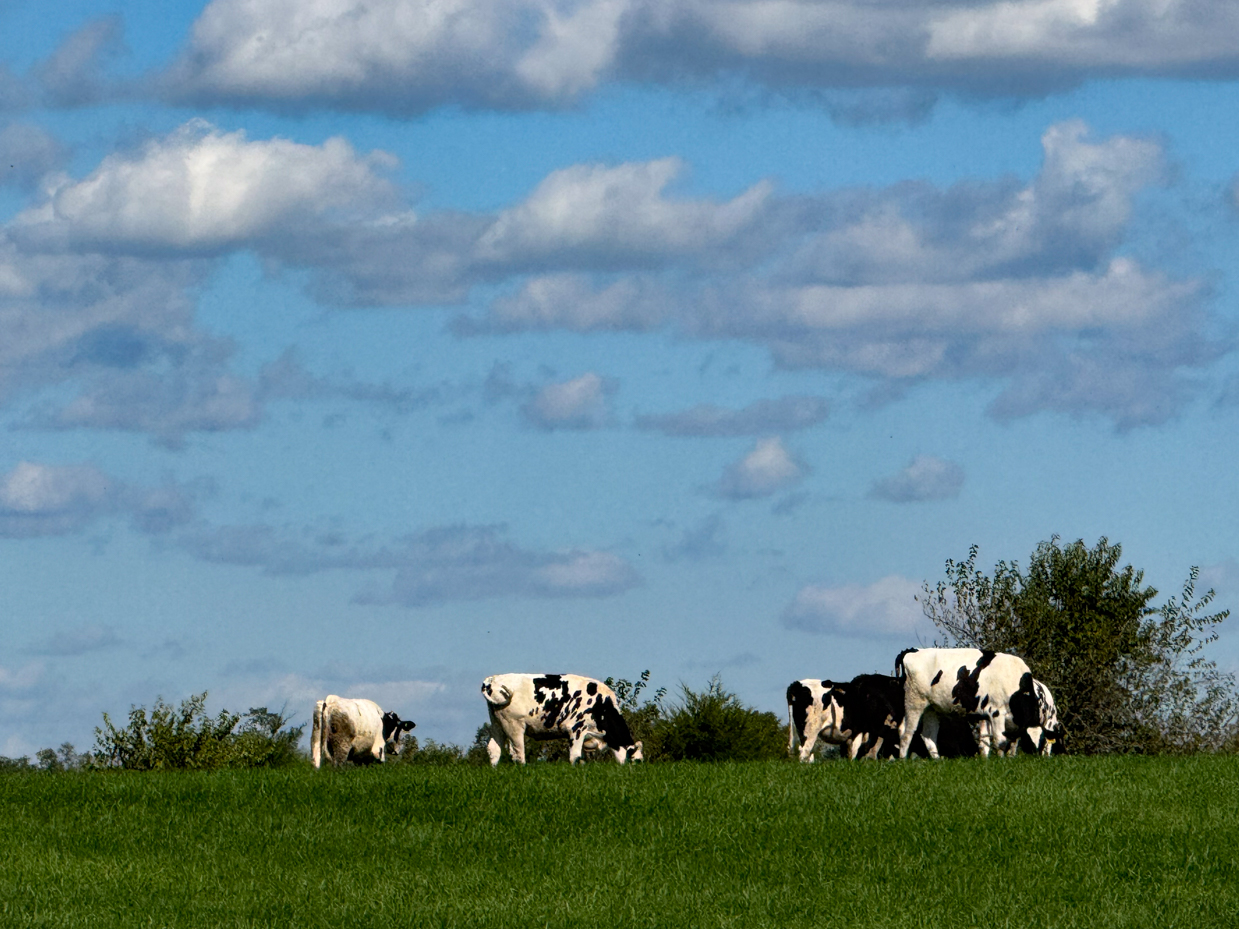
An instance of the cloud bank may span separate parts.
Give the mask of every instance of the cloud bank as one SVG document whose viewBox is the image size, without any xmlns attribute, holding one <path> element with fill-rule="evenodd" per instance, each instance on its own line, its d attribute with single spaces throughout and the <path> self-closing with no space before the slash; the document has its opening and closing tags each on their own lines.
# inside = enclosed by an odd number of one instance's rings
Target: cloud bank
<svg viewBox="0 0 1239 929">
<path fill-rule="evenodd" d="M 468 307 L 451 325 L 459 337 L 537 332 L 670 332 L 689 339 L 738 341 L 762 346 L 778 366 L 854 374 L 895 395 L 908 385 L 934 380 L 990 379 L 1003 385 L 989 412 L 1002 420 L 1047 410 L 1105 417 L 1121 429 L 1162 422 L 1176 415 L 1200 390 L 1194 373 L 1231 349 L 1206 307 L 1205 282 L 1173 277 L 1124 253 L 1137 197 L 1167 177 L 1166 157 L 1157 141 L 1124 136 L 1096 140 L 1081 121 L 1062 122 L 1045 130 L 1041 170 L 1028 182 L 974 179 L 945 189 L 915 181 L 884 189 L 841 189 L 790 195 L 763 179 L 729 200 L 686 196 L 678 185 L 688 166 L 676 159 L 570 166 L 550 173 L 523 198 L 491 213 L 415 212 L 391 179 L 395 159 L 382 152 L 361 153 L 339 138 L 312 145 L 225 132 L 196 119 L 167 135 L 106 159 L 80 181 L 51 172 L 36 201 L 0 231 L 0 324 L 16 336 L 0 346 L 0 395 L 71 383 L 78 396 L 34 413 L 31 426 L 142 430 L 173 446 L 191 432 L 254 428 L 273 394 L 232 369 L 233 344 L 196 328 L 192 295 L 225 255 L 249 251 L 273 269 L 301 271 L 313 298 L 329 306 Z M 785 397 L 730 411 L 711 407 L 637 418 L 636 427 L 676 435 L 772 435 L 812 426 L 829 412 L 822 398 Z M 612 382 L 591 371 L 526 398 L 521 415 L 539 429 L 588 429 L 610 424 Z"/>
<path fill-rule="evenodd" d="M 173 101 L 302 111 L 310 109 L 373 110 L 405 117 L 443 106 L 515 110 L 572 107 L 606 84 L 617 82 L 696 87 L 727 76 L 768 91 L 820 95 L 825 105 L 855 120 L 898 111 L 915 114 L 942 91 L 974 97 L 1029 97 L 1067 88 L 1091 78 L 1142 77 L 1233 78 L 1239 71 L 1239 14 L 1228 5 L 1195 0 L 951 0 L 931 4 L 856 0 L 764 2 L 760 0 L 446 0 L 214 0 L 203 11 L 176 63 L 157 79 L 162 92 Z"/>
</svg>

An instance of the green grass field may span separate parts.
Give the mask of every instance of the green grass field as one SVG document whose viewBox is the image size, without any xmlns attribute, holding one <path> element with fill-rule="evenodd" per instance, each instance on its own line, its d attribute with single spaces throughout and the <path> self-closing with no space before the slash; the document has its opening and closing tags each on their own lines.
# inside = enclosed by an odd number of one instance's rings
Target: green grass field
<svg viewBox="0 0 1239 929">
<path fill-rule="evenodd" d="M 317 772 L 307 768 L 198 774 L 25 773 L 0 776 L 0 925 L 7 927 L 474 926 L 859 927 L 1202 927 L 1239 925 L 1239 758 L 1071 758 L 896 763 L 587 765 L 484 768 L 402 766 Z"/>
</svg>

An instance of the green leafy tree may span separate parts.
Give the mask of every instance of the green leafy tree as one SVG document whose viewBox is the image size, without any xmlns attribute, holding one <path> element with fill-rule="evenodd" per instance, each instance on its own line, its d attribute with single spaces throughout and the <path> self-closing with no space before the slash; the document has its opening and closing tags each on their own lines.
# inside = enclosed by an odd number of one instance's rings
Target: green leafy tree
<svg viewBox="0 0 1239 929">
<path fill-rule="evenodd" d="M 1220 748 L 1229 734 L 1238 706 L 1233 675 L 1222 673 L 1201 651 L 1217 637 L 1216 628 L 1229 611 L 1208 612 L 1214 592 L 1195 597 L 1197 569 L 1193 568 L 1180 596 L 1159 607 L 1151 606 L 1157 589 L 1143 584 L 1143 573 L 1129 566 L 1119 567 L 1122 547 L 1103 538 L 1091 549 L 1081 539 L 1063 547 L 1056 536 L 1033 551 L 1027 571 L 1014 562 L 999 562 L 990 576 L 976 568 L 978 549 L 973 545 L 965 562 L 946 562 L 946 580 L 924 587 L 921 603 L 925 613 L 946 637 L 946 644 L 1009 652 L 1020 655 L 1053 692 L 1072 751 L 1084 753 L 1193 751 Z"/>
</svg>

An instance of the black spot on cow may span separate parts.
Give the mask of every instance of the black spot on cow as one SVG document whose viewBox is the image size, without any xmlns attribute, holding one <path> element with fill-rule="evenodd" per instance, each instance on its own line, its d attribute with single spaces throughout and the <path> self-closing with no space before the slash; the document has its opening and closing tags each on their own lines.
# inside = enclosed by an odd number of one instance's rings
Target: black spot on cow
<svg viewBox="0 0 1239 929">
<path fill-rule="evenodd" d="M 598 692 L 598 685 L 596 681 L 591 681 L 587 686 L 586 690 L 589 695 L 592 696 L 596 695 Z"/>
<path fill-rule="evenodd" d="M 792 719 L 797 733 L 802 741 L 806 738 L 805 731 L 808 709 L 813 702 L 812 691 L 798 680 L 788 686 L 786 693 L 787 703 L 791 710 Z"/>
<path fill-rule="evenodd" d="M 541 677 L 534 677 L 533 682 L 536 702 L 543 708 L 542 718 L 544 725 L 548 729 L 553 728 L 563 717 L 563 709 L 570 699 L 568 682 L 560 675 L 549 675 Z"/>
<path fill-rule="evenodd" d="M 973 713 L 978 709 L 979 701 L 979 675 L 993 660 L 997 653 L 988 650 L 983 651 L 975 666 L 971 669 L 966 666 L 961 666 L 957 672 L 957 682 L 952 690 L 953 703 L 959 706 L 967 713 Z"/>
<path fill-rule="evenodd" d="M 634 746 L 634 742 L 628 724 L 609 696 L 605 696 L 596 703 L 591 712 L 597 729 L 601 734 L 606 745 L 613 750 Z"/>
<path fill-rule="evenodd" d="M 931 686 L 938 684 L 941 679 L 943 675 L 943 670 L 939 668 L 939 670 L 932 680 L 931 682 Z"/>
<path fill-rule="evenodd" d="M 1037 749 L 1031 745 L 1031 740 L 1027 735 L 1027 729 L 1041 726 L 1040 703 L 1036 694 L 1031 672 L 1025 672 L 1021 677 L 1017 691 L 1010 696 L 1009 705 L 1014 723 L 1022 731 L 1021 750 L 1033 749 L 1030 753 L 1036 753 Z"/>
</svg>

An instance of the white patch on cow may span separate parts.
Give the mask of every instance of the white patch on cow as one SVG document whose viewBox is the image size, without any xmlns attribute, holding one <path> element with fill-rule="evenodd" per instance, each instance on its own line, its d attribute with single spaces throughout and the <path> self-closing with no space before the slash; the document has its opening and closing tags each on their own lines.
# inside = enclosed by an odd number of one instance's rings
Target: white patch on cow
<svg viewBox="0 0 1239 929">
<path fill-rule="evenodd" d="M 1010 708 L 1010 701 L 1025 674 L 1032 676 L 1026 663 L 1017 656 L 965 648 L 947 649 L 911 649 L 900 656 L 896 666 L 904 680 L 905 717 L 900 746 L 900 757 L 905 758 L 918 726 L 930 757 L 937 758 L 938 715 L 963 715 L 973 723 L 981 754 L 987 757 L 991 749 L 1002 755 L 1013 751 L 1021 733 Z M 1041 743 L 1041 726 L 1026 730 L 1034 745 Z"/>
</svg>

